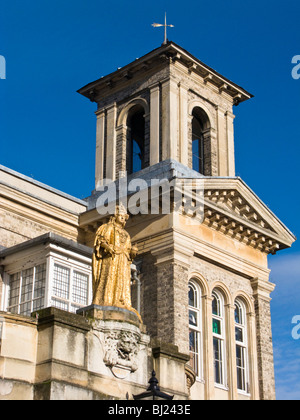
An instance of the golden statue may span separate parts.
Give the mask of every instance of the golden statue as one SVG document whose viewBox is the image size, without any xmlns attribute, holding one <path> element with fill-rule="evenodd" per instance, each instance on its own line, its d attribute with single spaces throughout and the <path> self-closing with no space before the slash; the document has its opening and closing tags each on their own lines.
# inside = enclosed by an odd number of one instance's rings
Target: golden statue
<svg viewBox="0 0 300 420">
<path fill-rule="evenodd" d="M 111 217 L 109 222 L 99 227 L 96 234 L 94 246 L 93 261 L 93 304 L 101 306 L 111 306 L 126 309 L 133 312 L 141 319 L 139 313 L 132 307 L 130 286 L 131 280 L 131 264 L 138 251 L 137 247 L 132 246 L 130 236 L 124 228 L 129 217 L 124 208 L 117 205 L 115 215 Z"/>
</svg>

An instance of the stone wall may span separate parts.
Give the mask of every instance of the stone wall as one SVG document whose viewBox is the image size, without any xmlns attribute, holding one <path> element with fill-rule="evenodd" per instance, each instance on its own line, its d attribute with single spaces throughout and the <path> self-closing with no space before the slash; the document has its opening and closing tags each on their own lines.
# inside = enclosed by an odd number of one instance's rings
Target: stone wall
<svg viewBox="0 0 300 420">
<path fill-rule="evenodd" d="M 165 346 L 161 343 L 153 342 L 153 352 L 144 326 L 139 323 L 135 314 L 128 311 L 104 310 L 86 308 L 82 315 L 73 314 L 54 308 L 49 308 L 39 311 L 31 317 L 0 313 L 0 400 L 125 400 L 146 391 L 152 370 L 156 369 L 162 391 L 170 393 L 176 399 L 188 399 L 185 368 L 186 357 L 178 352 L 177 346 Z"/>
</svg>

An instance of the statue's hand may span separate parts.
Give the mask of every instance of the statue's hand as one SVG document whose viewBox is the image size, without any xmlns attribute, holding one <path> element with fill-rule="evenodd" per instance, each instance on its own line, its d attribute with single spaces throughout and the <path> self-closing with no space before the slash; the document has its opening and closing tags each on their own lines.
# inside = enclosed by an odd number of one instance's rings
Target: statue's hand
<svg viewBox="0 0 300 420">
<path fill-rule="evenodd" d="M 111 254 L 111 256 L 114 256 L 115 255 L 115 251 L 114 250 L 109 244 L 105 243 L 104 244 L 103 242 L 102 247 L 107 253 Z"/>
<path fill-rule="evenodd" d="M 135 246 L 133 245 L 130 252 L 131 259 L 133 260 L 136 256 L 138 252 L 138 250 L 137 246 Z"/>
</svg>

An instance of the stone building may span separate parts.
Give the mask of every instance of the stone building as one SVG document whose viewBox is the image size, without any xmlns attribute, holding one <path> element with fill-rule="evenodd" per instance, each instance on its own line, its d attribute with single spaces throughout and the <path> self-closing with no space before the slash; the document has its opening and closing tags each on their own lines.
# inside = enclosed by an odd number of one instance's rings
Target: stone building
<svg viewBox="0 0 300 420">
<path fill-rule="evenodd" d="M 144 391 L 154 367 L 162 389 L 180 399 L 275 399 L 275 391 L 270 306 L 270 295 L 275 286 L 269 280 L 268 255 L 291 246 L 296 239 L 285 226 L 235 173 L 233 107 L 251 98 L 251 94 L 200 61 L 174 42 L 167 43 L 111 74 L 87 85 L 78 92 L 97 104 L 95 191 L 85 200 L 79 200 L 4 167 L 0 166 L 0 295 L 1 299 L 0 334 L 0 398 L 51 399 L 95 399 L 126 398 Z M 108 182 L 115 187 L 118 198 L 133 208 L 138 198 L 140 211 L 133 211 L 126 228 L 139 249 L 136 261 L 138 272 L 132 287 L 133 300 L 143 319 L 142 327 L 130 314 L 118 313 L 109 318 L 102 314 L 87 314 L 84 308 L 91 304 L 91 261 L 95 232 L 109 217 L 99 211 L 99 203 L 104 202 Z M 190 200 L 190 209 L 196 206 L 195 199 L 199 185 L 201 190 L 198 218 L 183 206 Z M 175 190 L 183 186 L 190 193 L 177 203 Z M 109 345 L 118 342 L 118 355 L 113 363 Z M 153 194 L 153 179 L 161 183 Z M 169 203 L 169 211 L 163 211 L 164 202 Z"/>
</svg>

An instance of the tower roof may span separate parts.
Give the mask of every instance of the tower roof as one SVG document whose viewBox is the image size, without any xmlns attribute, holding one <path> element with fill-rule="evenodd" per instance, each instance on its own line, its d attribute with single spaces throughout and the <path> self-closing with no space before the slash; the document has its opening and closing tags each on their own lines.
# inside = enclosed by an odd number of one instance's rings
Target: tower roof
<svg viewBox="0 0 300 420">
<path fill-rule="evenodd" d="M 119 82 L 125 79 L 131 79 L 140 72 L 143 72 L 152 66 L 165 61 L 165 63 L 179 61 L 192 72 L 195 72 L 203 78 L 205 83 L 209 83 L 222 91 L 226 91 L 227 94 L 232 97 L 236 105 L 253 97 L 253 95 L 238 85 L 222 75 L 195 57 L 186 50 L 170 40 L 158 48 L 153 50 L 142 57 L 115 71 L 90 83 L 78 90 L 78 92 L 92 101 L 96 101 L 95 98 L 101 96 L 101 91 L 106 88 L 115 86 Z"/>
</svg>

